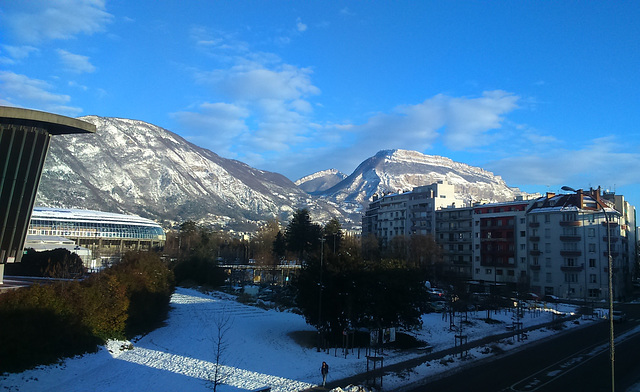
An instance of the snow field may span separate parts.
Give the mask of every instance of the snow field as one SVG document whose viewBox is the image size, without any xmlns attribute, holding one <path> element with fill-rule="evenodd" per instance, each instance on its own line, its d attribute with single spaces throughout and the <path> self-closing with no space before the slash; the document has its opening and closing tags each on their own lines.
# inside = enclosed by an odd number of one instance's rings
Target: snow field
<svg viewBox="0 0 640 392">
<path fill-rule="evenodd" d="M 204 294 L 192 289 L 177 288 L 171 300 L 172 308 L 165 326 L 134 340 L 129 350 L 129 342 L 110 341 L 96 353 L 68 359 L 57 365 L 40 367 L 17 374 L 11 374 L 0 377 L 0 385 L 6 391 L 87 391 L 114 392 L 134 390 L 163 391 L 187 390 L 192 391 L 212 390 L 211 378 L 215 364 L 216 321 L 227 318 L 229 327 L 221 342 L 226 348 L 221 357 L 221 370 L 229 376 L 217 391 L 226 392 L 253 390 L 268 386 L 275 392 L 299 391 L 321 383 L 320 364 L 326 360 L 330 366 L 329 381 L 345 378 L 366 371 L 366 363 L 363 350 L 360 359 L 354 354 L 334 356 L 334 349 L 329 354 L 300 346 L 291 338 L 290 333 L 304 331 L 315 332 L 314 328 L 306 324 L 303 317 L 292 313 L 262 309 L 237 303 L 233 297 L 222 293 Z M 409 333 L 433 346 L 435 351 L 454 346 L 454 330 L 450 330 L 450 320 L 439 313 L 423 315 L 423 328 Z M 402 373 L 386 375 L 384 381 L 385 390 L 393 390 L 433 374 L 448 370 L 471 361 L 452 357 L 430 362 Z M 489 324 L 484 321 L 486 311 L 468 313 L 468 323 L 464 323 L 463 331 L 470 341 L 506 331 L 505 326 L 511 324 L 514 313 L 507 311 L 491 314 L 491 318 L 501 323 Z M 415 350 L 398 350 L 384 349 L 385 366 L 421 355 Z M 524 327 L 552 321 L 552 312 L 527 312 L 521 321 Z M 502 349 L 508 350 L 534 340 L 543 338 L 554 332 L 547 329 L 530 333 L 527 342 L 517 342 L 513 339 L 497 343 Z M 481 347 L 470 351 L 470 358 L 478 359 L 493 355 Z M 460 316 L 455 316 L 455 324 L 460 326 Z"/>
</svg>

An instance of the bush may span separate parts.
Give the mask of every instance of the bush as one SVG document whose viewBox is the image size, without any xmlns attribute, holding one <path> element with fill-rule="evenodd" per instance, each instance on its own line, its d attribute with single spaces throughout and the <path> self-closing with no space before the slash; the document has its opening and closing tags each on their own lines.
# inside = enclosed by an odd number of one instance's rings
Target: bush
<svg viewBox="0 0 640 392">
<path fill-rule="evenodd" d="M 19 371 L 41 364 L 49 364 L 62 358 L 96 350 L 98 345 L 110 338 L 130 337 L 148 331 L 166 317 L 170 298 L 174 288 L 173 275 L 154 253 L 132 253 L 126 255 L 120 263 L 81 282 L 61 282 L 48 285 L 38 285 L 9 292 L 2 295 L 0 304 L 0 372 Z"/>
</svg>

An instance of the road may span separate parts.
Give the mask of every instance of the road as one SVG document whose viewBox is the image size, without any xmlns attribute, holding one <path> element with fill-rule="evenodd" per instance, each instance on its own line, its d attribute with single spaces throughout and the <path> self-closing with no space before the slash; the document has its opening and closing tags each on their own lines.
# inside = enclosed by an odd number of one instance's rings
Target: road
<svg viewBox="0 0 640 392">
<path fill-rule="evenodd" d="M 412 390 L 411 392 L 428 391 L 467 392 L 471 390 L 477 391 L 543 392 L 581 390 L 588 391 L 611 391 L 611 386 L 608 335 L 609 322 L 600 322 L 530 346 L 518 352 L 500 357 L 492 361 L 481 361 L 478 365 Z M 640 364 L 636 357 L 640 349 L 640 334 L 636 333 L 632 336 L 627 336 L 640 325 L 640 307 L 628 305 L 623 308 L 630 316 L 629 321 L 615 325 L 614 329 L 616 338 L 615 365 L 616 391 L 625 391 L 632 385 L 640 381 Z"/>
</svg>

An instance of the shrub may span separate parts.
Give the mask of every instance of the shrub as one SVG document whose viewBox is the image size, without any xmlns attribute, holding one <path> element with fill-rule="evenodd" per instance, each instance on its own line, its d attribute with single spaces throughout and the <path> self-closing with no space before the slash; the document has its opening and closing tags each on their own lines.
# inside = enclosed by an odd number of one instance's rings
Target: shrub
<svg viewBox="0 0 640 392">
<path fill-rule="evenodd" d="M 150 253 L 133 253 L 126 255 L 120 263 L 81 282 L 63 282 L 20 289 L 3 294 L 0 303 L 0 371 L 20 371 L 41 364 L 49 364 L 62 358 L 96 350 L 97 346 L 109 338 L 130 337 L 134 334 L 147 332 L 166 316 L 174 286 L 172 273 L 156 254 Z"/>
</svg>

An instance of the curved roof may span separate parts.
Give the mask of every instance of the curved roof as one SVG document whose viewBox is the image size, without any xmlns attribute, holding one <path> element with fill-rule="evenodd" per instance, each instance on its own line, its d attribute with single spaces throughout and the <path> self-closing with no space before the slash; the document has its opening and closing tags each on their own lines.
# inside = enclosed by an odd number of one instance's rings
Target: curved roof
<svg viewBox="0 0 640 392">
<path fill-rule="evenodd" d="M 13 107 L 0 106 L 0 123 L 38 127 L 46 129 L 52 135 L 80 133 L 96 133 L 96 125 L 84 121 L 68 117 L 40 111 Z"/>
<path fill-rule="evenodd" d="M 106 223 L 125 223 L 130 225 L 151 226 L 161 227 L 160 225 L 152 220 L 140 217 L 141 216 L 98 211 L 75 209 L 58 208 L 38 207 L 34 207 L 31 219 L 60 219 L 78 221 L 89 221 L 94 222 L 98 221 Z"/>
</svg>

